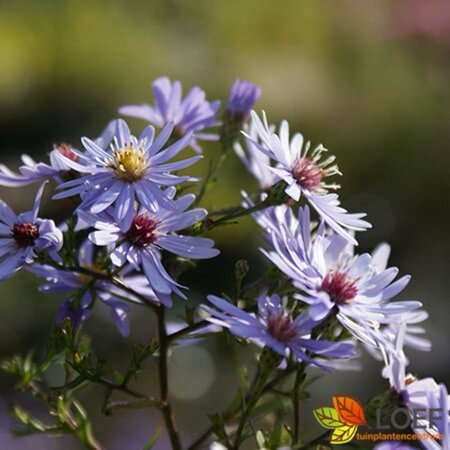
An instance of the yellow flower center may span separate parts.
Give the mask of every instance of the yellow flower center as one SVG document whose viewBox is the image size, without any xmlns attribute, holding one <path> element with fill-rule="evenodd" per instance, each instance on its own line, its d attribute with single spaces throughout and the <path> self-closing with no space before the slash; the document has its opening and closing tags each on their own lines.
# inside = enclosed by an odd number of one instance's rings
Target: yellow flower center
<svg viewBox="0 0 450 450">
<path fill-rule="evenodd" d="M 114 162 L 110 165 L 119 179 L 130 182 L 134 182 L 139 180 L 143 177 L 145 172 L 148 167 L 148 162 L 143 151 L 141 149 L 137 149 L 132 145 L 123 148 L 114 150 Z"/>
</svg>

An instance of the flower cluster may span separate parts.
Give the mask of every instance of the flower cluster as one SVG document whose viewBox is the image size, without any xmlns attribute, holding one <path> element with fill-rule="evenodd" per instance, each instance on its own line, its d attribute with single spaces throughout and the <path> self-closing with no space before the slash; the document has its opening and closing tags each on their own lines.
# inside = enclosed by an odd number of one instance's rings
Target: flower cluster
<svg viewBox="0 0 450 450">
<path fill-rule="evenodd" d="M 187 146 L 198 147 L 196 139 L 217 138 L 217 135 L 202 134 L 200 130 L 210 128 L 218 123 L 217 114 L 221 102 L 207 102 L 203 91 L 197 86 L 181 101 L 181 84 L 161 77 L 152 84 L 158 106 L 124 107 L 120 111 L 124 114 L 146 118 L 161 130 L 157 133 L 152 125 L 147 126 L 138 137 L 132 135 L 126 122 L 121 119 L 112 120 L 98 138 L 81 137 L 81 147 L 64 144 L 55 145 L 49 156 L 50 163 L 36 162 L 26 154 L 22 158 L 24 164 L 17 173 L 0 165 L 0 186 L 18 187 L 44 180 L 38 192 L 33 210 L 17 215 L 1 200 L 1 248 L 0 277 L 5 280 L 23 267 L 46 281 L 41 291 L 63 295 L 56 317 L 57 326 L 69 318 L 77 328 L 89 317 L 96 299 L 108 306 L 119 331 L 126 336 L 129 332 L 127 317 L 130 303 L 144 303 L 171 306 L 173 293 L 184 299 L 183 287 L 166 268 L 178 261 L 211 258 L 219 254 L 212 240 L 194 235 L 183 235 L 181 230 L 188 230 L 207 216 L 207 211 L 200 208 L 189 209 L 195 200 L 194 193 L 178 197 L 176 187 L 184 183 L 187 187 L 198 179 L 178 173 L 201 159 L 201 155 L 175 159 Z M 75 205 L 74 216 L 58 227 L 53 221 L 39 218 L 38 211 L 45 185 L 51 179 L 56 191 L 52 199 L 71 199 Z"/>
<path fill-rule="evenodd" d="M 120 403 L 119 408 L 156 407 L 161 410 L 173 449 L 183 449 L 170 406 L 167 371 L 170 346 L 183 340 L 183 345 L 197 343 L 206 336 L 225 334 L 228 343 L 252 344 L 258 363 L 255 379 L 247 393 L 241 390 L 230 408 L 221 415 L 211 416 L 213 427 L 188 448 L 200 448 L 213 433 L 221 441 L 213 445 L 235 450 L 253 433 L 248 431 L 251 415 L 260 398 L 269 393 L 279 396 L 284 410 L 286 397 L 292 400 L 295 426 L 288 439 L 293 448 L 299 448 L 298 404 L 307 394 L 306 371 L 310 367 L 327 371 L 352 368 L 360 347 L 385 364 L 381 374 L 390 382 L 389 390 L 384 394 L 384 404 L 406 407 L 413 417 L 416 408 L 439 409 L 443 415 L 413 430 L 420 434 L 424 430 L 433 438 L 422 442 L 425 448 L 450 450 L 449 398 L 446 387 L 430 378 L 421 379 L 406 372 L 409 362 L 404 348 L 429 351 L 431 344 L 423 335 L 422 323 L 429 315 L 415 299 L 397 299 L 411 280 L 409 274 L 398 277 L 399 269 L 389 266 L 390 246 L 383 242 L 370 253 L 357 253 L 358 234 L 371 228 L 363 213 L 351 213 L 342 207 L 334 177 L 342 175 L 335 160 L 322 144 L 314 147 L 299 133 L 292 133 L 286 120 L 278 128 L 269 124 L 265 112 L 261 118 L 252 110 L 262 91 L 249 81 L 235 80 L 222 112 L 219 101 L 207 102 L 204 91 L 195 86 L 183 99 L 181 83 L 162 76 L 152 83 L 155 105 L 123 106 L 118 112 L 150 122 L 139 135 L 133 135 L 124 119 L 113 119 L 98 138 L 81 137 L 79 147 L 58 143 L 49 154 L 49 163 L 36 162 L 25 154 L 17 173 L 0 165 L 0 186 L 18 187 L 40 182 L 32 211 L 16 214 L 0 199 L 0 280 L 11 277 L 23 268 L 44 281 L 39 291 L 61 296 L 56 313 L 55 330 L 64 335 L 64 349 L 53 342 L 48 360 L 39 365 L 10 365 L 22 380 L 37 380 L 38 374 L 56 360 L 54 352 L 79 375 L 67 372 L 65 385 L 45 396 L 32 384 L 34 396 L 46 399 L 58 397 L 57 408 L 50 402 L 50 413 L 61 421 L 53 428 L 17 414 L 33 432 L 73 430 L 87 448 L 98 448 L 78 406 L 76 415 L 68 411 L 75 405 L 72 395 L 90 381 L 106 387 L 105 412 L 117 405 L 109 399 L 115 390 L 135 397 L 135 404 Z M 189 300 L 189 288 L 182 283 L 182 274 L 200 261 L 220 255 L 214 241 L 205 235 L 212 229 L 251 215 L 264 240 L 260 250 L 270 269 L 255 282 L 247 283 L 248 262 L 241 260 L 235 267 L 235 285 L 230 293 L 211 292 L 199 307 L 185 306 L 184 325 L 167 323 L 166 312 L 178 299 Z M 145 307 L 155 314 L 158 325 L 158 338 L 133 353 L 131 366 L 123 377 L 106 378 L 102 364 L 89 365 L 94 358 L 84 355 L 79 333 L 97 304 L 107 309 L 122 337 L 130 334 L 128 315 L 131 307 Z M 243 194 L 237 205 L 210 213 L 200 206 L 205 192 L 215 183 L 221 164 L 232 150 L 256 180 L 256 192 Z M 150 398 L 129 387 L 131 381 L 141 370 L 143 361 L 150 356 L 158 357 L 161 400 Z M 52 200 L 62 200 L 72 207 L 70 215 L 59 225 L 38 215 L 45 186 L 54 186 Z M 220 150 L 212 154 L 208 172 L 202 181 L 183 172 L 203 158 L 198 141 L 220 139 Z M 277 448 L 282 431 L 273 431 L 271 438 L 259 431 L 255 433 L 259 448 Z M 397 442 L 378 445 L 379 450 L 410 448 Z M 295 381 L 288 394 L 281 385 L 292 373 Z M 225 426 L 238 415 L 237 427 Z M 191 146 L 198 154 L 184 155 Z M 37 372 L 24 374 L 30 366 Z"/>
</svg>

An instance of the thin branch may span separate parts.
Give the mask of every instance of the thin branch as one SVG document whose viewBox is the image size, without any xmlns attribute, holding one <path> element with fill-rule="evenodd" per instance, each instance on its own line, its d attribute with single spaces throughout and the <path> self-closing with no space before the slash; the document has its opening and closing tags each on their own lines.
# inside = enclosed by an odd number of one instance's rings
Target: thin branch
<svg viewBox="0 0 450 450">
<path fill-rule="evenodd" d="M 160 391 L 162 405 L 161 409 L 162 413 L 173 450 L 181 450 L 182 448 L 181 443 L 175 423 L 172 412 L 168 389 L 168 373 L 167 364 L 168 342 L 165 324 L 165 306 L 159 306 L 157 313 L 158 320 L 159 340 L 160 345 L 159 352 L 159 373 Z"/>
</svg>

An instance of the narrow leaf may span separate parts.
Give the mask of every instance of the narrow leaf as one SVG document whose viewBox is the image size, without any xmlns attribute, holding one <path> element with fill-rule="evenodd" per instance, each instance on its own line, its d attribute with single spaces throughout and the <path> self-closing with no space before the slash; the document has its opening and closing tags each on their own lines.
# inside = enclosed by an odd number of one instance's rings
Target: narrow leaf
<svg viewBox="0 0 450 450">
<path fill-rule="evenodd" d="M 150 440 L 146 445 L 143 450 L 149 450 L 153 449 L 153 448 L 159 439 L 163 430 L 163 425 L 160 423 L 154 433 Z"/>
</svg>

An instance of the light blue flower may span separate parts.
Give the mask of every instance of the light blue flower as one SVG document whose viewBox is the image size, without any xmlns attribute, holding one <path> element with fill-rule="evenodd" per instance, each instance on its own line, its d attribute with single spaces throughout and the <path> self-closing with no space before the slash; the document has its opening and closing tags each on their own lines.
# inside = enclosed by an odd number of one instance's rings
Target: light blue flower
<svg viewBox="0 0 450 450">
<path fill-rule="evenodd" d="M 174 123 L 174 131 L 177 136 L 181 137 L 192 132 L 196 133 L 189 143 L 192 148 L 200 153 L 201 149 L 196 140 L 217 140 L 219 136 L 217 134 L 205 133 L 203 130 L 217 125 L 217 112 L 220 107 L 220 102 L 216 101 L 210 102 L 206 100 L 205 92 L 197 86 L 191 89 L 184 99 L 182 97 L 182 86 L 179 80 L 172 82 L 166 77 L 160 77 L 152 82 L 152 87 L 155 100 L 155 105 L 144 104 L 138 105 L 130 105 L 124 106 L 119 109 L 119 113 L 128 116 L 143 119 L 160 128 L 162 128 L 170 123 Z"/>
<path fill-rule="evenodd" d="M 52 179 L 58 184 L 72 177 L 73 173 L 72 169 L 66 162 L 67 159 L 72 160 L 82 165 L 89 163 L 89 161 L 82 157 L 77 149 L 68 144 L 55 144 L 53 149 L 49 155 L 49 164 L 35 161 L 29 156 L 24 154 L 21 158 L 24 165 L 19 167 L 19 173 L 14 172 L 4 165 L 0 165 L 0 185 L 10 187 L 19 187 L 31 184 L 38 181 Z M 99 137 L 94 142 L 103 149 L 106 149 L 112 138 L 115 126 L 114 122 L 110 122 Z"/>
<path fill-rule="evenodd" d="M 311 338 L 311 331 L 318 322 L 311 321 L 307 314 L 301 314 L 294 318 L 291 313 L 282 304 L 280 297 L 275 294 L 271 296 L 262 295 L 258 301 L 258 314 L 248 313 L 227 301 L 211 294 L 207 298 L 214 308 L 202 304 L 202 309 L 211 314 L 208 321 L 228 329 L 233 334 L 242 338 L 247 339 L 260 346 L 267 346 L 284 357 L 292 355 L 299 360 L 327 369 L 326 364 L 316 361 L 310 354 L 324 358 L 350 358 L 354 353 L 354 343 L 349 341 L 334 342 Z"/>
<path fill-rule="evenodd" d="M 261 89 L 257 86 L 249 81 L 236 79 L 232 85 L 230 91 L 225 113 L 236 119 L 242 121 L 247 118 L 261 94 Z"/>
<path fill-rule="evenodd" d="M 74 328 L 80 326 L 89 316 L 92 310 L 94 298 L 99 298 L 109 309 L 116 327 L 123 336 L 128 336 L 129 332 L 128 316 L 129 305 L 120 298 L 126 296 L 128 300 L 137 303 L 142 303 L 142 297 L 151 302 L 157 303 L 155 295 L 144 276 L 131 276 L 125 270 L 120 273 L 122 284 L 133 289 L 140 296 L 136 296 L 122 290 L 106 279 L 96 279 L 92 276 L 75 270 L 65 270 L 50 266 L 33 264 L 27 269 L 35 275 L 45 279 L 45 283 L 39 287 L 39 291 L 51 294 L 59 294 L 64 296 L 58 309 L 55 320 L 56 324 L 60 327 L 66 318 L 72 320 Z M 80 247 L 78 254 L 78 264 L 80 268 L 99 274 L 106 275 L 106 270 L 101 268 L 96 262 L 95 246 L 87 239 Z"/>
<path fill-rule="evenodd" d="M 172 132 L 173 124 L 166 125 L 154 140 L 154 128 L 150 126 L 144 129 L 139 138 L 132 136 L 126 122 L 120 119 L 115 122 L 115 133 L 110 150 L 104 150 L 93 141 L 87 138 L 81 139 L 87 153 L 79 154 L 82 158 L 87 159 L 90 163 L 82 165 L 73 160 L 65 158 L 65 162 L 74 170 L 86 175 L 80 178 L 59 185 L 57 189 L 67 189 L 52 198 L 59 199 L 81 194 L 82 201 L 78 209 L 88 211 L 94 214 L 99 213 L 114 205 L 114 215 L 117 221 L 131 223 L 133 217 L 136 200 L 147 209 L 155 209 L 159 204 L 167 208 L 172 208 L 172 202 L 162 190 L 160 186 L 172 186 L 191 179 L 190 177 L 175 175 L 170 173 L 187 167 L 199 160 L 202 156 L 196 156 L 170 163 L 166 162 L 178 154 L 190 141 L 193 133 L 188 133 L 182 138 L 163 150 Z"/>
<path fill-rule="evenodd" d="M 341 236 L 333 232 L 327 233 L 323 224 L 313 235 L 311 231 L 312 226 L 308 207 L 300 208 L 297 220 L 290 208 L 278 209 L 276 215 L 269 211 L 270 216 L 261 214 L 258 219 L 261 223 L 261 215 L 273 223 L 266 228 L 268 241 L 271 245 L 271 250 L 262 249 L 263 254 L 279 268 L 291 281 L 298 290 L 294 297 L 309 305 L 309 314 L 315 320 L 322 320 L 330 314 L 336 314 L 337 319 L 357 337 L 363 341 L 373 345 L 377 344 L 375 337 L 382 338 L 378 330 L 379 325 L 400 320 L 403 314 L 418 309 L 422 304 L 417 301 L 406 301 L 390 302 L 390 300 L 404 289 L 410 280 L 410 276 L 406 276 L 394 281 L 398 273 L 398 268 L 386 268 L 387 259 L 384 252 L 381 256 L 378 249 L 371 255 L 367 253 L 360 255 L 354 254 L 354 246 Z"/>
<path fill-rule="evenodd" d="M 187 195 L 174 200 L 172 209 L 165 209 L 157 204 L 153 211 L 142 207 L 134 212 L 130 224 L 123 222 L 119 223 L 107 212 L 97 215 L 80 211 L 79 215 L 82 220 L 97 230 L 88 236 L 96 245 L 103 246 L 107 245 L 113 247 L 109 254 L 113 264 L 118 267 L 130 264 L 134 269 L 143 271 L 159 300 L 166 306 L 172 306 L 171 293 L 175 293 L 181 297 L 186 298 L 180 288 L 186 288 L 174 280 L 163 265 L 161 251 L 165 250 L 181 257 L 192 259 L 208 259 L 216 256 L 221 252 L 214 248 L 214 241 L 206 238 L 179 235 L 178 232 L 191 226 L 204 218 L 207 213 L 205 209 L 194 209 L 186 211 L 195 199 L 195 195 Z M 166 194 L 171 199 L 175 192 L 170 188 L 170 193 Z"/>
<path fill-rule="evenodd" d="M 285 193 L 297 203 L 303 196 L 326 223 L 337 233 L 356 245 L 356 240 L 349 230 L 358 231 L 363 231 L 371 227 L 369 223 L 361 219 L 367 214 L 362 213 L 350 214 L 340 206 L 339 196 L 335 193 L 329 193 L 329 189 L 336 189 L 341 187 L 334 183 L 328 183 L 327 178 L 341 174 L 333 156 L 323 159 L 323 153 L 327 151 L 321 144 L 311 151 L 309 141 L 305 145 L 303 136 L 297 132 L 290 138 L 288 122 L 282 121 L 278 133 L 274 133 L 268 123 L 264 113 L 262 122 L 256 113 L 252 111 L 252 119 L 258 135 L 258 139 L 244 133 L 260 151 L 269 157 L 276 165 L 267 165 L 268 169 L 286 183 Z"/>
<path fill-rule="evenodd" d="M 55 224 L 53 220 L 42 219 L 37 216 L 46 182 L 44 182 L 38 190 L 32 210 L 16 215 L 4 201 L 0 199 L 0 280 L 6 279 L 12 276 L 26 264 L 31 264 L 40 252 L 47 251 L 52 258 L 58 259 L 57 253 L 61 248 L 63 244 L 63 237 L 62 233 Z"/>
</svg>

